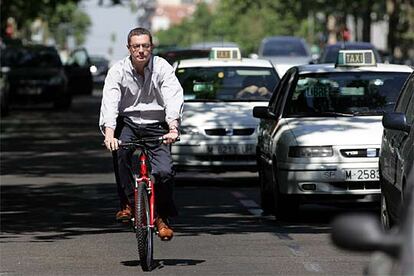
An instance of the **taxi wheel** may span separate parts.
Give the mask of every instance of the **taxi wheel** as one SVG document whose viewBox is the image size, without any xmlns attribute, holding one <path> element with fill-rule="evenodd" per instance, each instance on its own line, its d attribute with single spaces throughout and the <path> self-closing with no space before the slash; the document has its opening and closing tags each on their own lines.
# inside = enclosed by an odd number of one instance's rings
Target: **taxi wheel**
<svg viewBox="0 0 414 276">
<path fill-rule="evenodd" d="M 274 213 L 276 218 L 278 219 L 282 219 L 289 220 L 294 218 L 298 212 L 299 205 L 299 201 L 297 197 L 293 195 L 288 195 L 280 193 L 277 177 L 276 178 L 277 170 L 275 170 L 276 174 L 274 174 L 274 184 L 273 188 L 274 206 Z"/>
<path fill-rule="evenodd" d="M 381 195 L 381 223 L 383 227 L 384 230 L 388 231 L 391 227 L 390 218 L 389 213 L 385 196 L 382 193 Z"/>
<path fill-rule="evenodd" d="M 267 189 L 266 185 L 267 181 L 265 174 L 263 170 L 263 168 L 259 163 L 258 170 L 259 177 L 260 191 L 261 207 L 264 213 L 265 214 L 269 214 L 273 213 L 274 209 L 274 203 L 273 194 L 271 190 Z"/>
</svg>

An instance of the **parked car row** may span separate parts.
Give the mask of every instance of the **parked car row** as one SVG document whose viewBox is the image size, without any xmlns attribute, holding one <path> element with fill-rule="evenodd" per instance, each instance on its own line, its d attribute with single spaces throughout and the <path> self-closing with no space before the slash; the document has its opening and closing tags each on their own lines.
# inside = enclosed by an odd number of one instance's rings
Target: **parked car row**
<svg viewBox="0 0 414 276">
<path fill-rule="evenodd" d="M 22 105 L 42 103 L 52 103 L 54 108 L 59 109 L 66 109 L 70 107 L 73 95 L 78 94 L 92 94 L 92 76 L 90 70 L 90 62 L 88 54 L 85 49 L 76 49 L 71 55 L 67 64 L 63 65 L 60 56 L 56 48 L 52 46 L 38 45 L 26 45 L 16 44 L 14 45 L 3 45 L 1 51 L 1 111 L 2 115 L 7 115 L 12 105 Z"/>
<path fill-rule="evenodd" d="M 261 206 L 266 213 L 272 213 L 279 219 L 289 219 L 296 215 L 302 203 L 315 202 L 373 202 L 381 207 L 381 217 L 361 214 L 338 218 L 333 225 L 332 240 L 342 248 L 367 252 L 380 251 L 366 269 L 369 275 L 413 275 L 414 241 L 414 79 L 413 68 L 403 65 L 380 64 L 375 49 L 368 50 L 348 45 L 353 50 L 341 50 L 333 46 L 336 58 L 330 63 L 291 66 L 280 81 L 269 60 L 241 58 L 238 48 L 214 48 L 207 59 L 177 60 L 174 64 L 178 78 L 184 89 L 185 103 L 181 140 L 173 148 L 173 159 L 179 169 L 206 169 L 216 172 L 227 170 L 258 170 L 259 175 Z M 266 94 L 258 93 L 259 88 L 266 87 Z M 254 121 L 248 113 L 253 106 Z M 392 227 L 393 231 L 386 233 L 382 230 Z M 321 60 L 332 55 L 324 53 Z"/>
</svg>

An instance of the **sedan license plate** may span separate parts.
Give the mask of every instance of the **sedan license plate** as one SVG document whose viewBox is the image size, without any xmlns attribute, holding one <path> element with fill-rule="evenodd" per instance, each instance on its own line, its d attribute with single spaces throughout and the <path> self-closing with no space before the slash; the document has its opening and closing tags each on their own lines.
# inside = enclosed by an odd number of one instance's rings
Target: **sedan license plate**
<svg viewBox="0 0 414 276">
<path fill-rule="evenodd" d="M 234 144 L 222 144 L 218 145 L 207 145 L 207 152 L 210 154 L 232 155 L 240 154 L 245 155 L 255 154 L 254 153 L 255 146 L 252 144 L 238 144 L 240 145 Z"/>
<path fill-rule="evenodd" d="M 39 87 L 22 87 L 18 90 L 18 94 L 25 95 L 40 95 L 42 93 L 42 89 Z"/>
<path fill-rule="evenodd" d="M 349 170 L 344 170 L 345 181 L 374 181 L 379 180 L 379 169 L 347 169 Z"/>
</svg>

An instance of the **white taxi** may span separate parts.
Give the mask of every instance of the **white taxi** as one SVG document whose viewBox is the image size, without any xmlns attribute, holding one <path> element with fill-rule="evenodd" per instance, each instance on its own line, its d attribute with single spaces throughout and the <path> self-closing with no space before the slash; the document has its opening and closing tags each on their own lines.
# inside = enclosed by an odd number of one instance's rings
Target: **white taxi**
<svg viewBox="0 0 414 276">
<path fill-rule="evenodd" d="M 383 128 L 381 122 L 383 112 L 392 110 L 404 82 L 412 71 L 411 67 L 400 65 L 376 64 L 374 54 L 370 50 L 354 51 L 340 51 L 337 64 L 326 64 L 295 66 L 288 70 L 277 87 L 267 107 L 255 107 L 253 111 L 254 116 L 261 119 L 258 131 L 257 159 L 260 182 L 262 208 L 268 212 L 273 212 L 279 217 L 294 214 L 300 203 L 310 200 L 335 200 L 354 199 L 358 201 L 377 201 L 380 193 L 378 160 Z"/>
<path fill-rule="evenodd" d="M 253 107 L 259 105 L 266 106 L 279 79 L 279 78 L 271 63 L 265 60 L 242 58 L 238 48 L 226 47 L 212 49 L 209 58 L 182 60 L 174 64 L 177 76 L 184 90 L 184 107 L 183 118 L 180 131 L 180 141 L 174 144 L 172 151 L 173 160 L 177 170 L 205 169 L 217 172 L 225 171 L 244 170 L 256 171 L 255 149 L 256 145 L 256 130 L 259 120 L 252 116 Z"/>
</svg>

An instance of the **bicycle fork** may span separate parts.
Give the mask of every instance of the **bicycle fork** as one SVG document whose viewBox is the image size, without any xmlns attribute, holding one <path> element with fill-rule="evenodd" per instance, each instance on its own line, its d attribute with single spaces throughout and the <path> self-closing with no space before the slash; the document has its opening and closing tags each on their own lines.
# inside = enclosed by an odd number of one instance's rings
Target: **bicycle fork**
<svg viewBox="0 0 414 276">
<path fill-rule="evenodd" d="M 148 168 L 147 163 L 147 158 L 145 154 L 141 154 L 139 158 L 140 170 L 140 174 L 139 172 L 140 177 L 135 181 L 135 189 L 134 193 L 135 201 L 136 203 L 138 199 L 138 187 L 139 183 L 144 182 L 148 184 L 147 188 L 147 192 L 149 196 L 150 218 L 148 225 L 150 228 L 154 228 L 154 215 L 155 217 L 154 209 L 155 203 L 154 188 L 152 179 L 149 176 Z"/>
</svg>

